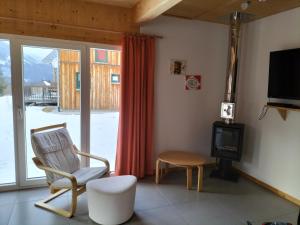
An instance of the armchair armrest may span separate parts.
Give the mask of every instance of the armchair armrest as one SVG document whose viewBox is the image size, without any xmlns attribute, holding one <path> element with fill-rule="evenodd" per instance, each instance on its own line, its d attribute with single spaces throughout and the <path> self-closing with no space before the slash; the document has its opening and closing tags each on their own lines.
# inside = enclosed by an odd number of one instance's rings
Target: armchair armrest
<svg viewBox="0 0 300 225">
<path fill-rule="evenodd" d="M 72 184 L 72 188 L 77 188 L 77 181 L 75 176 L 69 173 L 55 169 L 54 169 L 50 167 L 44 166 L 40 160 L 36 157 L 34 157 L 33 160 L 35 164 L 38 168 L 43 170 L 49 172 L 62 176 L 70 180 Z"/>
<path fill-rule="evenodd" d="M 102 161 L 105 165 L 106 166 L 108 171 L 107 172 L 111 171 L 110 170 L 110 165 L 108 160 L 104 158 L 98 156 L 92 155 L 88 153 L 79 151 L 77 147 L 74 145 L 73 144 L 75 151 L 75 153 L 79 155 L 94 159 L 100 161 Z"/>
</svg>

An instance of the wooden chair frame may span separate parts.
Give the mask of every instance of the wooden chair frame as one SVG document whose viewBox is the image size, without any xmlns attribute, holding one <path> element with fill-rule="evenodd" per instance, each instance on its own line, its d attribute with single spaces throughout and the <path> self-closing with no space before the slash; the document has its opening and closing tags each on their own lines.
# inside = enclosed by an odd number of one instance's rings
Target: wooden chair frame
<svg viewBox="0 0 300 225">
<path fill-rule="evenodd" d="M 33 160 L 35 164 L 39 169 L 59 175 L 66 178 L 70 180 L 71 184 L 71 188 L 66 188 L 51 190 L 52 195 L 51 195 L 45 199 L 35 203 L 35 206 L 42 208 L 55 213 L 62 216 L 69 218 L 73 216 L 76 210 L 77 204 L 77 197 L 86 191 L 86 185 L 79 186 L 75 176 L 69 173 L 52 168 L 44 165 L 38 157 L 34 157 Z M 71 190 L 72 193 L 71 206 L 69 210 L 67 210 L 55 207 L 48 204 L 47 203 L 67 192 L 67 191 Z M 74 152 L 79 155 L 90 158 L 103 162 L 107 168 L 106 175 L 109 175 L 110 171 L 110 166 L 108 160 L 104 158 L 87 153 L 79 151 L 77 147 L 74 145 Z M 51 129 L 60 128 L 66 128 L 66 122 L 61 124 L 53 125 L 39 128 L 35 129 L 31 129 L 31 134 Z M 50 183 L 47 184 L 50 186 Z"/>
</svg>

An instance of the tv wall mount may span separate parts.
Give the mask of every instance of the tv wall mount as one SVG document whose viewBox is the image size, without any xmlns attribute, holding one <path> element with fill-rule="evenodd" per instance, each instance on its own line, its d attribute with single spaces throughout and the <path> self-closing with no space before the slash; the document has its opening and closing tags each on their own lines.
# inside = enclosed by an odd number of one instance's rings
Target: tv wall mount
<svg viewBox="0 0 300 225">
<path fill-rule="evenodd" d="M 266 115 L 269 109 L 276 109 L 283 120 L 286 121 L 289 110 L 290 111 L 300 112 L 300 106 L 295 105 L 291 104 L 280 103 L 268 102 L 263 108 L 261 113 L 259 116 L 259 120 L 262 120 Z"/>
</svg>

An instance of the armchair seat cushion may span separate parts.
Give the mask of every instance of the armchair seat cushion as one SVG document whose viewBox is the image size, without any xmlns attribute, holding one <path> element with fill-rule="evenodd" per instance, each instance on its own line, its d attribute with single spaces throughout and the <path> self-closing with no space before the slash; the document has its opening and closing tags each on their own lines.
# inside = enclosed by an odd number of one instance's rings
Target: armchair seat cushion
<svg viewBox="0 0 300 225">
<path fill-rule="evenodd" d="M 81 168 L 73 173 L 71 174 L 74 175 L 77 181 L 77 185 L 79 186 L 83 186 L 84 185 L 90 180 L 96 179 L 101 177 L 107 172 L 108 172 L 106 167 L 91 167 L 93 168 L 83 167 L 85 168 Z M 51 190 L 58 189 L 67 188 L 71 188 L 71 182 L 69 179 L 65 178 L 61 178 L 53 182 L 50 186 Z"/>
</svg>

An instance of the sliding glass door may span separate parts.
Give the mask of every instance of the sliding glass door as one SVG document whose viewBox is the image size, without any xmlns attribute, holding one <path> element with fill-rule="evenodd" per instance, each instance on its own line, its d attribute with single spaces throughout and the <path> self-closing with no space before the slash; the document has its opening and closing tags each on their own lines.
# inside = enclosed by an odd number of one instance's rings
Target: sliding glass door
<svg viewBox="0 0 300 225">
<path fill-rule="evenodd" d="M 13 113 L 12 83 L 11 70 L 10 42 L 11 41 L 7 40 L 0 39 L 0 144 L 1 148 L 0 161 L 0 186 L 11 184 L 13 184 L 16 182 L 15 161 L 14 134 Z"/>
<path fill-rule="evenodd" d="M 111 169 L 114 170 L 115 166 L 116 151 L 119 116 L 120 92 L 120 84 L 121 80 L 120 75 L 121 65 L 121 54 L 120 50 L 114 50 L 103 48 L 90 48 L 90 73 L 91 75 L 90 82 L 90 150 L 91 154 L 98 155 L 109 160 Z M 90 166 L 98 166 L 101 164 L 96 161 L 91 161 Z"/>
<path fill-rule="evenodd" d="M 82 151 L 91 153 L 109 159 L 112 171 L 114 169 L 119 115 L 120 83 L 120 50 L 116 47 L 89 46 L 89 44 L 61 41 L 19 36 L 8 36 L 0 34 L 0 144 L 1 148 L 0 161 L 0 190 L 24 188 L 26 186 L 39 186 L 45 184 L 45 173 L 37 168 L 32 161 L 34 154 L 31 144 L 30 130 L 32 129 L 59 123 L 67 123 L 67 128 L 75 145 Z M 81 166 L 100 166 L 100 162 L 94 161 L 89 162 L 86 158 L 81 158 Z"/>
<path fill-rule="evenodd" d="M 33 150 L 31 145 L 30 130 L 32 129 L 66 122 L 68 130 L 75 145 L 80 146 L 80 115 L 81 83 L 80 79 L 81 69 L 80 56 L 81 52 L 77 50 L 39 46 L 22 45 L 22 57 L 23 93 L 25 133 L 25 144 L 26 160 L 25 164 L 26 168 L 26 181 L 28 181 L 44 177 L 45 173 L 37 168 L 34 164 L 32 160 L 34 156 Z"/>
</svg>

